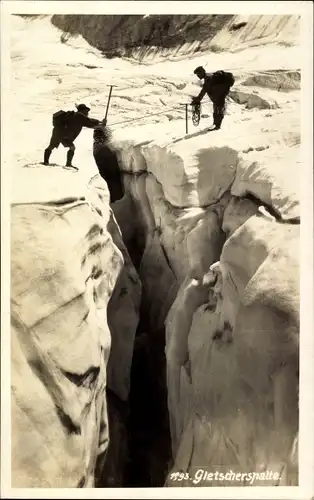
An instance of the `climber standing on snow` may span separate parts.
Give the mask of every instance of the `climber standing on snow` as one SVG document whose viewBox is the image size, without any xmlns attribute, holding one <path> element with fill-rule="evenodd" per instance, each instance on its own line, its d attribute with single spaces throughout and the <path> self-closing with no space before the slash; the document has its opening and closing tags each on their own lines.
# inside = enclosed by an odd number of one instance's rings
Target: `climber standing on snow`
<svg viewBox="0 0 314 500">
<path fill-rule="evenodd" d="M 75 150 L 74 142 L 80 133 L 83 127 L 94 128 L 102 123 L 102 122 L 96 119 L 90 118 L 88 116 L 90 109 L 84 104 L 80 104 L 76 106 L 77 111 L 65 111 L 61 110 L 53 114 L 53 130 L 50 142 L 44 153 L 44 165 L 49 165 L 49 159 L 53 149 L 58 148 L 61 143 L 65 148 L 69 148 L 67 155 L 66 166 L 72 166 L 72 161 Z"/>
<path fill-rule="evenodd" d="M 214 123 L 210 130 L 219 130 L 224 117 L 225 109 L 225 101 L 230 89 L 234 83 L 234 78 L 231 72 L 217 71 L 213 73 L 207 73 L 201 65 L 194 70 L 194 74 L 200 79 L 204 79 L 203 87 L 199 95 L 191 100 L 193 105 L 201 104 L 200 103 L 206 93 L 213 103 L 213 121 Z"/>
</svg>

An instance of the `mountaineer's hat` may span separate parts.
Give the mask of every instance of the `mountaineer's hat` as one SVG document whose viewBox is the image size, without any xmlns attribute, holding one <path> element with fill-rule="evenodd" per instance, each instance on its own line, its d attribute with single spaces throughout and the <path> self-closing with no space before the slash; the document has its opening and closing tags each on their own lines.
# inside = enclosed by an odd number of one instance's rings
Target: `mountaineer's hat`
<svg viewBox="0 0 314 500">
<path fill-rule="evenodd" d="M 90 111 L 90 108 L 84 104 L 82 104 L 76 105 L 75 103 L 75 105 L 77 109 L 79 112 L 82 111 Z"/>
</svg>

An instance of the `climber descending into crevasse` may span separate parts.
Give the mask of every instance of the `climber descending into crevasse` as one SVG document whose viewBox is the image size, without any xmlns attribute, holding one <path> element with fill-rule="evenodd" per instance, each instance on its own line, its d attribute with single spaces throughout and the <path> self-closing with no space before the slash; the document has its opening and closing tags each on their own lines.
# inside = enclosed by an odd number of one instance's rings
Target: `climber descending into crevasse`
<svg viewBox="0 0 314 500">
<path fill-rule="evenodd" d="M 199 105 L 205 94 L 207 94 L 214 106 L 213 117 L 214 124 L 209 130 L 219 130 L 224 117 L 225 109 L 225 100 L 229 92 L 235 81 L 232 73 L 220 70 L 213 73 L 207 73 L 201 65 L 194 70 L 194 74 L 200 79 L 204 79 L 204 81 L 202 89 L 198 96 L 192 99 L 192 105 Z"/>
<path fill-rule="evenodd" d="M 105 122 L 103 122 L 95 127 L 93 135 L 93 155 L 100 175 L 107 183 L 110 194 L 110 204 L 124 197 L 124 186 L 122 176 L 123 175 L 120 169 L 117 153 L 110 143 L 110 132 Z"/>
<path fill-rule="evenodd" d="M 88 116 L 90 109 L 84 104 L 79 104 L 76 111 L 65 111 L 61 110 L 53 114 L 53 130 L 50 142 L 44 153 L 44 165 L 49 165 L 49 159 L 53 149 L 58 148 L 61 143 L 66 148 L 68 148 L 66 166 L 72 166 L 72 160 L 74 155 L 75 149 L 74 141 L 80 133 L 83 127 L 94 128 L 102 123 L 97 119 L 89 118 Z"/>
<path fill-rule="evenodd" d="M 117 152 L 110 142 L 111 136 L 111 132 L 107 126 L 107 119 L 112 91 L 114 85 L 110 85 L 110 89 L 106 109 L 105 118 L 95 127 L 93 135 L 93 156 L 100 175 L 107 183 L 110 195 L 110 205 L 124 197 L 124 190 L 123 175 L 119 165 L 118 155 Z"/>
</svg>

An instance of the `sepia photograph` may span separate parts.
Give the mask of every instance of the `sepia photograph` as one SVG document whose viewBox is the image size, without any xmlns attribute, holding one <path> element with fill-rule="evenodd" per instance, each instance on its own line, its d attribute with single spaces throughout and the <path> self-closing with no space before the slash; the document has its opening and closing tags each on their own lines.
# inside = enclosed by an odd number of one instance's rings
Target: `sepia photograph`
<svg viewBox="0 0 314 500">
<path fill-rule="evenodd" d="M 8 302 L 2 317 L 2 358 L 7 364 L 2 402 L 9 415 L 0 424 L 11 448 L 1 456 L 8 473 L 1 473 L 7 497 L 14 498 L 14 489 L 39 489 L 38 498 L 47 498 L 43 490 L 87 488 L 113 498 L 137 497 L 148 498 L 155 488 L 154 498 L 201 498 L 227 498 L 229 488 L 235 498 L 254 498 L 259 486 L 270 499 L 280 495 L 281 487 L 303 487 L 310 476 L 300 468 L 301 386 L 306 382 L 304 412 L 313 419 L 313 396 L 306 396 L 314 387 L 306 364 L 302 365 L 301 336 L 306 344 L 302 354 L 312 356 L 312 262 L 313 228 L 305 229 L 310 242 L 302 245 L 301 204 L 310 203 L 308 212 L 312 217 L 311 179 L 311 159 L 304 161 L 301 111 L 313 107 L 313 95 L 302 101 L 304 79 L 302 58 L 311 57 L 304 45 L 306 18 L 314 15 L 309 2 L 271 2 L 291 6 L 291 13 L 265 7 L 267 2 L 247 2 L 247 12 L 237 12 L 237 2 L 196 2 L 200 8 L 186 14 L 186 2 L 165 2 L 160 14 L 151 2 L 21 2 L 12 11 L 5 0 L 7 22 L 2 45 L 2 144 L 2 190 L 8 200 L 5 238 L 9 247 L 6 275 Z M 303 432 L 304 448 L 314 436 L 309 422 Z M 302 258 L 306 253 L 308 268 L 301 274 Z M 134 14 L 131 8 L 118 8 L 118 3 L 134 4 Z M 312 448 L 303 467 L 311 467 Z M 302 309 L 311 316 L 301 321 Z"/>
</svg>

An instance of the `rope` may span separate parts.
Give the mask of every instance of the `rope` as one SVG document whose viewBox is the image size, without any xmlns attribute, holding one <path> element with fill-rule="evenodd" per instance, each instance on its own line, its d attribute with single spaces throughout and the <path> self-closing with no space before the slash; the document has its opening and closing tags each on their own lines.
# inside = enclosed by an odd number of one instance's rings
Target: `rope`
<svg viewBox="0 0 314 500">
<path fill-rule="evenodd" d="M 183 112 L 183 110 L 180 105 L 175 107 L 171 107 L 163 110 L 163 111 L 155 113 L 151 113 L 135 118 L 124 120 L 110 124 L 108 125 L 111 127 L 122 124 L 141 120 L 151 116 L 156 116 L 161 115 L 168 111 L 181 109 Z M 201 109 L 201 105 L 193 105 L 192 103 L 192 121 L 195 127 L 196 125 L 197 127 L 200 121 Z M 92 94 L 92 96 L 89 96 L 89 100 L 93 97 L 100 94 Z M 227 100 L 229 98 L 230 101 L 230 96 L 227 96 Z"/>
<path fill-rule="evenodd" d="M 194 125 L 194 126 L 198 126 L 200 121 L 201 113 L 201 104 L 199 103 L 195 104 L 192 104 L 192 121 Z"/>
<path fill-rule="evenodd" d="M 117 125 L 134 121 L 138 121 L 147 117 L 153 116 L 157 116 L 163 114 L 168 111 L 173 110 L 180 109 L 180 107 L 178 105 L 177 107 L 173 107 L 165 109 L 163 111 L 156 113 L 151 113 L 135 118 L 121 121 L 110 124 L 110 127 Z"/>
<path fill-rule="evenodd" d="M 108 125 L 110 128 L 114 126 L 126 123 L 132 122 L 139 121 L 148 117 L 153 116 L 158 116 L 172 110 L 179 110 L 183 111 L 183 110 L 181 106 L 177 106 L 175 107 L 170 107 L 165 109 L 160 112 L 154 113 L 149 113 L 145 115 L 141 115 L 140 117 L 133 118 L 113 123 Z M 194 125 L 194 126 L 198 126 L 200 122 L 201 114 L 201 104 L 191 104 L 192 108 L 192 121 Z M 232 102 L 232 100 L 228 95 L 226 98 L 226 110 L 227 108 L 227 102 Z"/>
</svg>

